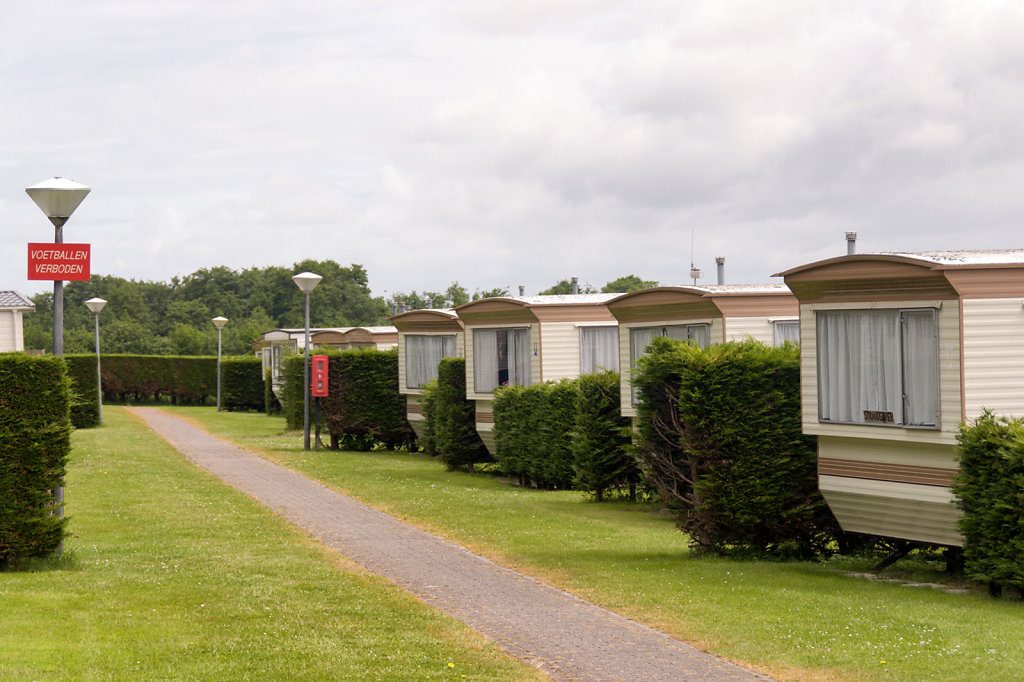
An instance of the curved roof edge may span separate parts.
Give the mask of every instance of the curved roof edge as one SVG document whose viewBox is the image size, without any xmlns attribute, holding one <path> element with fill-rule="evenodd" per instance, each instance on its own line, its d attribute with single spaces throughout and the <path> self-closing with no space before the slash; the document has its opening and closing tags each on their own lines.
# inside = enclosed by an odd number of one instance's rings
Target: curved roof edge
<svg viewBox="0 0 1024 682">
<path fill-rule="evenodd" d="M 770 283 L 768 284 L 721 285 L 666 286 L 662 286 L 639 290 L 618 295 L 607 303 L 611 305 L 631 298 L 660 293 L 672 293 L 689 294 L 703 298 L 713 298 L 721 296 L 766 295 L 787 295 L 792 293 L 785 284 Z"/>
<path fill-rule="evenodd" d="M 936 270 L 963 268 L 1008 267 L 1024 267 L 1024 249 L 1013 249 L 1009 250 L 969 250 L 947 251 L 897 252 L 872 252 L 843 255 L 802 265 L 774 274 L 777 277 L 784 277 L 814 269 L 839 263 L 862 261 L 877 261 L 901 263 Z"/>
</svg>

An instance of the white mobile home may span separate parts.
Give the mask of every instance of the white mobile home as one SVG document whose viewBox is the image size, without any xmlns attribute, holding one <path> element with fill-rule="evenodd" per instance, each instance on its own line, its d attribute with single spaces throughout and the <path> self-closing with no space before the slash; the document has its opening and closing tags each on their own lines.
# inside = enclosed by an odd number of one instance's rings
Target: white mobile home
<svg viewBox="0 0 1024 682">
<path fill-rule="evenodd" d="M 657 287 L 619 295 L 608 303 L 608 309 L 618 322 L 622 415 L 636 417 L 631 379 L 632 369 L 651 341 L 658 336 L 690 340 L 701 346 L 751 338 L 772 345 L 789 341 L 798 342 L 798 301 L 784 285 L 763 284 L 759 285 L 724 285 Z"/>
<path fill-rule="evenodd" d="M 0 294 L 0 352 L 19 351 L 24 351 L 23 334 L 23 313 L 35 311 L 35 305 L 15 290 L 2 290 Z"/>
<path fill-rule="evenodd" d="M 799 300 L 802 344 L 801 377 L 803 432 L 819 437 L 819 486 L 844 530 L 953 546 L 963 544 L 955 525 L 960 515 L 950 489 L 958 470 L 954 447 L 959 423 L 979 416 L 986 407 L 998 415 L 1024 416 L 1024 355 L 1015 351 L 1024 345 L 1024 250 L 854 254 L 808 264 L 780 273 Z"/>
<path fill-rule="evenodd" d="M 573 294 L 490 298 L 477 300 L 458 307 L 456 311 L 465 326 L 467 397 L 475 402 L 477 431 L 490 451 L 494 452 L 493 425 L 493 396 L 495 388 L 504 385 L 529 385 L 607 369 L 618 370 L 616 321 L 605 304 L 617 294 Z"/>
<path fill-rule="evenodd" d="M 422 388 L 427 382 L 437 379 L 438 373 L 438 363 L 444 357 L 465 357 L 465 335 L 462 323 L 453 309 L 423 309 L 401 313 L 390 318 L 397 330 L 397 338 L 399 377 L 399 392 L 406 396 L 407 418 L 419 438 L 423 436 L 423 414 L 421 402 Z"/>
</svg>

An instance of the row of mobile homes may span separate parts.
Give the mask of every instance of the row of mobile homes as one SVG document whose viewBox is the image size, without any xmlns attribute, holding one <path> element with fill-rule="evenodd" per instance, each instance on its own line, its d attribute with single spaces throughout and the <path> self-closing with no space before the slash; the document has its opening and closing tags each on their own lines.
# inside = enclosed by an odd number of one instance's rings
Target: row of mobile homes
<svg viewBox="0 0 1024 682">
<path fill-rule="evenodd" d="M 390 326 L 372 327 L 310 328 L 310 348 L 323 347 L 345 349 L 366 347 L 387 350 L 395 348 L 398 342 L 398 330 Z M 286 328 L 267 331 L 251 345 L 256 355 L 262 359 L 264 373 L 270 372 L 274 392 L 278 393 L 282 386 L 281 369 L 284 358 L 288 355 L 305 351 L 305 329 Z"/>
<path fill-rule="evenodd" d="M 369 327 L 356 327 L 323 329 L 311 334 L 310 342 L 312 348 L 325 347 L 346 350 L 351 349 L 368 348 L 380 350 L 390 350 L 396 348 L 398 343 L 398 330 L 393 326 L 373 326 Z"/>
<path fill-rule="evenodd" d="M 0 294 L 0 352 L 24 351 L 23 334 L 23 313 L 35 311 L 35 305 L 15 290 L 2 290 Z"/>
<path fill-rule="evenodd" d="M 475 402 L 477 431 L 493 455 L 495 448 L 493 433 L 493 401 L 495 388 L 506 385 L 528 385 L 577 376 L 604 369 L 617 370 L 619 365 L 617 323 L 606 304 L 617 294 L 572 294 L 485 298 L 462 305 L 454 309 L 465 328 L 467 398 Z"/>
<path fill-rule="evenodd" d="M 959 514 L 950 490 L 959 469 L 954 450 L 959 423 L 979 416 L 986 407 L 999 415 L 1024 416 L 1024 355 L 1016 350 L 1024 346 L 1024 250 L 854 254 L 808 264 L 779 273 L 800 302 L 802 420 L 805 433 L 819 437 L 819 486 L 844 530 L 952 546 L 963 544 L 956 525 Z"/>
<path fill-rule="evenodd" d="M 465 334 L 462 322 L 453 309 L 424 309 L 406 312 L 393 316 L 391 320 L 397 329 L 399 392 L 406 396 L 407 418 L 418 437 L 423 437 L 423 412 L 421 400 L 424 384 L 437 379 L 439 361 L 445 357 L 465 357 Z"/>
<path fill-rule="evenodd" d="M 621 295 L 609 301 L 607 307 L 618 323 L 618 346 L 622 415 L 636 417 L 635 396 L 631 383 L 631 372 L 651 341 L 659 336 L 691 341 L 702 347 L 728 341 L 752 338 L 770 345 L 780 345 L 787 341 L 798 342 L 798 302 L 786 286 L 778 284 L 758 285 L 718 285 L 651 288 Z"/>
</svg>

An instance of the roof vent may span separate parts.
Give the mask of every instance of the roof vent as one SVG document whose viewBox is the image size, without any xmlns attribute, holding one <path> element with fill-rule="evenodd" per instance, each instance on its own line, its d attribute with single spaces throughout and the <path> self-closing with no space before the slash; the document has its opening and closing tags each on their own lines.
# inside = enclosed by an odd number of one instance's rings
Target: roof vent
<svg viewBox="0 0 1024 682">
<path fill-rule="evenodd" d="M 847 255 L 852 255 L 856 253 L 856 248 L 857 232 L 846 232 L 847 250 Z"/>
<path fill-rule="evenodd" d="M 717 267 L 717 281 L 718 285 L 725 285 L 725 273 L 724 269 L 725 259 L 724 257 L 716 257 L 715 260 Z"/>
</svg>

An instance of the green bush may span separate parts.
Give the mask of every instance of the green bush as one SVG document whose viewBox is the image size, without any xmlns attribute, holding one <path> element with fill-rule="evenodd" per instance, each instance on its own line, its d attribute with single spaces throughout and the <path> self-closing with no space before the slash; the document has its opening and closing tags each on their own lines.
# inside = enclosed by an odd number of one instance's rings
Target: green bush
<svg viewBox="0 0 1024 682">
<path fill-rule="evenodd" d="M 223 409 L 234 411 L 263 411 L 265 399 L 262 366 L 262 359 L 252 356 L 234 356 L 222 358 L 221 367 L 221 404 Z"/>
<path fill-rule="evenodd" d="M 636 485 L 640 476 L 639 469 L 630 451 L 630 420 L 620 415 L 620 381 L 618 372 L 608 372 L 584 375 L 576 381 L 575 415 L 571 446 L 575 488 L 593 494 L 597 501 L 603 500 L 606 492 L 617 487 L 628 486 L 631 500 L 635 500 Z"/>
<path fill-rule="evenodd" d="M 304 396 L 303 392 L 305 359 L 305 355 L 291 355 L 284 358 L 281 368 L 281 376 L 283 383 L 281 393 L 282 410 L 285 416 L 287 429 L 303 429 L 304 415 Z"/>
<path fill-rule="evenodd" d="M 1009 586 L 1024 591 L 1024 420 L 998 417 L 987 411 L 972 424 L 961 425 L 958 437 L 958 452 L 960 460 L 959 485 L 952 487 L 963 513 L 958 526 L 964 538 L 963 554 L 965 571 L 971 579 L 989 583 L 992 587 Z"/>
<path fill-rule="evenodd" d="M 415 435 L 406 418 L 406 399 L 398 390 L 398 351 L 382 351 L 371 349 L 321 352 L 329 357 L 328 377 L 329 395 L 322 399 L 323 411 L 323 424 L 331 435 L 332 447 L 340 446 L 347 449 L 366 450 L 379 444 L 389 449 L 412 447 L 415 443 Z"/>
<path fill-rule="evenodd" d="M 437 456 L 437 450 L 434 437 L 436 417 L 436 398 L 438 390 L 438 383 L 436 379 L 423 383 L 421 388 L 420 403 L 423 416 L 422 430 L 423 434 L 417 438 L 417 445 L 424 454 L 431 456 Z"/>
<path fill-rule="evenodd" d="M 501 387 L 496 391 L 493 406 L 496 450 L 495 459 L 505 474 L 518 477 L 523 485 L 530 484 L 543 488 L 571 489 L 574 475 L 571 444 L 574 425 L 576 386 L 574 380 L 564 380 L 529 386 L 513 386 Z"/>
<path fill-rule="evenodd" d="M 769 347 L 754 341 L 726 343 L 703 350 L 685 342 L 657 337 L 641 359 L 632 383 L 638 388 L 638 447 L 644 472 L 695 545 L 704 551 L 721 552 L 738 549 L 762 553 L 807 556 L 824 551 L 841 533 L 817 487 L 815 439 L 801 434 L 798 349 L 794 347 Z"/>
<path fill-rule="evenodd" d="M 0 567 L 14 564 L 20 559 L 48 555 L 57 549 L 66 534 L 65 517 L 53 515 L 51 489 L 63 486 L 65 467 L 70 448 L 70 381 L 67 376 L 67 366 L 62 358 L 30 356 L 20 353 L 0 353 Z"/>
<path fill-rule="evenodd" d="M 424 392 L 424 411 L 426 419 L 428 447 L 446 466 L 448 470 L 465 467 L 472 472 L 475 464 L 493 460 L 475 429 L 475 410 L 473 402 L 466 399 L 465 358 L 443 358 L 438 365 L 438 377 Z"/>
<path fill-rule="evenodd" d="M 72 400 L 70 412 L 71 423 L 76 428 L 87 428 L 97 426 L 100 422 L 98 395 L 96 358 L 95 354 L 77 354 L 64 356 L 71 382 Z"/>
</svg>

